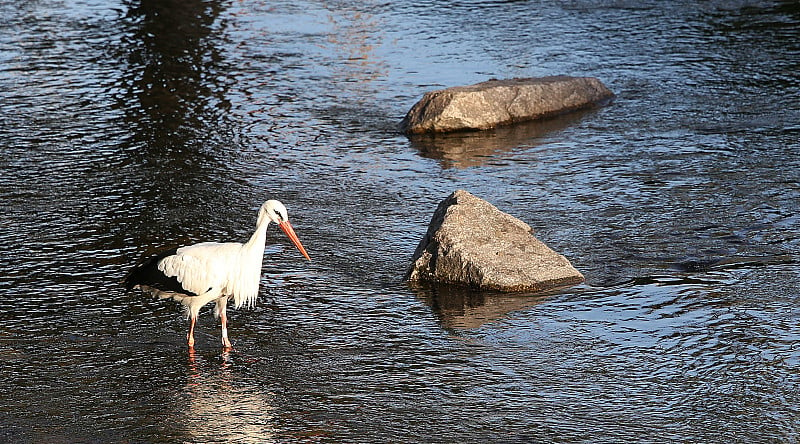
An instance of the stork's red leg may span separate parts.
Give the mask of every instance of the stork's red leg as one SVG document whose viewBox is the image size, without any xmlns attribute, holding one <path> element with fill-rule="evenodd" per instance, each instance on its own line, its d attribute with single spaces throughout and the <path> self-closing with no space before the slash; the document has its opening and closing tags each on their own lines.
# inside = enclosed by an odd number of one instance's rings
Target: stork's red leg
<svg viewBox="0 0 800 444">
<path fill-rule="evenodd" d="M 196 317 L 190 317 L 190 325 L 188 335 L 187 333 L 188 347 L 193 350 L 194 344 L 194 330 L 196 321 Z"/>
<path fill-rule="evenodd" d="M 231 343 L 228 338 L 227 325 L 226 305 L 228 300 L 227 297 L 223 297 L 216 300 L 216 314 L 220 319 L 221 325 L 222 345 L 225 350 L 230 350 L 232 347 Z"/>
<path fill-rule="evenodd" d="M 222 343 L 224 348 L 228 349 L 232 348 L 231 342 L 229 340 L 227 330 L 227 316 L 223 311 L 220 315 L 221 324 L 222 338 Z"/>
</svg>

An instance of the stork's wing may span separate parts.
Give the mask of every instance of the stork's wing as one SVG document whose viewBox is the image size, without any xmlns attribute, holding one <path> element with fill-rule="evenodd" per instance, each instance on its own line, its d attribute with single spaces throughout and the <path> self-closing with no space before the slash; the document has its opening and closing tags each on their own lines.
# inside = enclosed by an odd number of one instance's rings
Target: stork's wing
<svg viewBox="0 0 800 444">
<path fill-rule="evenodd" d="M 182 293 L 190 295 L 199 295 L 207 292 L 216 287 L 224 285 L 224 278 L 227 273 L 224 269 L 224 263 L 219 262 L 219 247 L 225 244 L 205 243 L 177 249 L 175 254 L 162 258 L 158 263 L 158 269 L 166 278 L 175 278 L 182 288 Z"/>
</svg>

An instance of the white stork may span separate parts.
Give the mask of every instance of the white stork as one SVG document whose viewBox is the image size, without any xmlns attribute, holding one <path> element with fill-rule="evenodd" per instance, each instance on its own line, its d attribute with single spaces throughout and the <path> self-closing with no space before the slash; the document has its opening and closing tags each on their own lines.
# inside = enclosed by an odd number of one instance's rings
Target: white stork
<svg viewBox="0 0 800 444">
<path fill-rule="evenodd" d="M 260 208 L 255 232 L 245 244 L 206 242 L 165 251 L 142 261 L 128 273 L 123 282 L 128 290 L 138 288 L 160 298 L 172 298 L 185 306 L 190 323 L 187 339 L 189 348 L 194 347 L 194 327 L 201 307 L 212 301 L 216 302 L 215 315 L 221 319 L 222 343 L 226 349 L 232 348 L 227 333 L 226 303 L 232 298 L 236 308 L 254 305 L 257 296 L 266 241 L 266 230 L 271 221 L 276 223 L 306 258 L 311 260 L 289 222 L 285 206 L 277 200 L 268 200 Z"/>
</svg>

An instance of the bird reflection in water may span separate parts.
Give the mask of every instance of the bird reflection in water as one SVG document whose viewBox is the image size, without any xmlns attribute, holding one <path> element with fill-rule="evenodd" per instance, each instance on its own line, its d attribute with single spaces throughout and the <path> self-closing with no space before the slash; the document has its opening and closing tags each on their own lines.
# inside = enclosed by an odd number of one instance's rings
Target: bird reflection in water
<svg viewBox="0 0 800 444">
<path fill-rule="evenodd" d="M 219 354 L 215 351 L 212 358 L 190 348 L 188 353 L 186 382 L 181 395 L 184 400 L 185 409 L 178 419 L 182 424 L 182 432 L 187 436 L 191 436 L 190 442 L 221 442 L 266 443 L 275 441 L 274 409 L 270 395 L 259 390 L 257 384 L 250 384 L 235 371 L 234 356 L 229 349 Z M 219 364 L 212 362 L 219 359 Z"/>
</svg>

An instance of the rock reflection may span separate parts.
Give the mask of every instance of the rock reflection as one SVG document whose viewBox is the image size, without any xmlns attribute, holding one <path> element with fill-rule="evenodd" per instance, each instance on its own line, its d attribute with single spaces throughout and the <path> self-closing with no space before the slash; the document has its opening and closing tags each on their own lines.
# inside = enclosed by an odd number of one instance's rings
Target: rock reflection
<svg viewBox="0 0 800 444">
<path fill-rule="evenodd" d="M 412 147 L 416 148 L 423 157 L 439 160 L 443 168 L 467 168 L 481 165 L 496 154 L 506 152 L 522 146 L 532 147 L 540 144 L 537 140 L 551 133 L 563 130 L 577 123 L 593 110 L 589 109 L 570 113 L 543 120 L 538 120 L 500 127 L 492 130 L 409 136 Z"/>
<path fill-rule="evenodd" d="M 488 322 L 505 318 L 509 313 L 531 307 L 540 304 L 550 293 L 549 292 L 532 294 L 518 293 L 513 294 L 487 291 L 480 291 L 466 287 L 438 285 L 413 284 L 412 288 L 421 299 L 430 306 L 438 317 L 443 327 L 454 329 L 472 329 L 477 328 Z"/>
<path fill-rule="evenodd" d="M 182 423 L 185 435 L 193 437 L 192 442 L 226 442 L 249 443 L 266 443 L 275 441 L 274 416 L 274 408 L 271 404 L 269 397 L 251 385 L 243 384 L 241 378 L 235 375 L 231 352 L 224 352 L 219 358 L 222 363 L 208 362 L 198 353 L 190 352 L 188 359 L 187 373 L 187 382 L 184 388 L 187 404 L 183 415 L 178 417 Z"/>
</svg>

